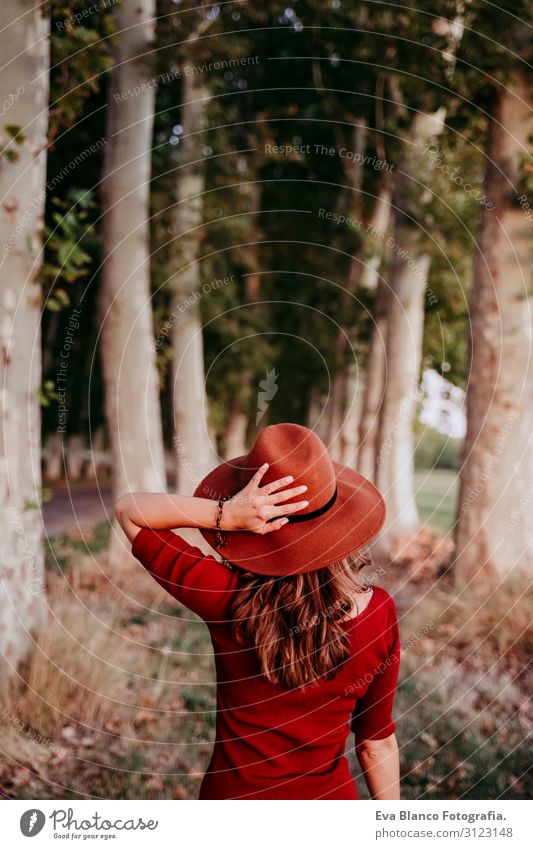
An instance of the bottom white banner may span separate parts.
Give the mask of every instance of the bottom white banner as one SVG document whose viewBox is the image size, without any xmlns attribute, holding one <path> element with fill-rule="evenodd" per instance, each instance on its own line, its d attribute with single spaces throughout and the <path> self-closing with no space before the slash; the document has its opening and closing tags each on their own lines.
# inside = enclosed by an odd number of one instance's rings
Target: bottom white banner
<svg viewBox="0 0 533 849">
<path fill-rule="evenodd" d="M 429 802 L 325 801 L 321 803 L 310 801 L 214 801 L 210 802 L 93 800 L 67 801 L 22 801 L 6 800 L 2 807 L 2 846 L 10 847 L 26 846 L 35 837 L 35 847 L 59 846 L 64 842 L 102 845 L 102 841 L 117 847 L 135 847 L 146 846 L 171 847 L 191 845 L 221 849 L 265 849 L 295 847 L 328 849 L 336 843 L 341 847 L 367 847 L 370 843 L 382 847 L 405 845 L 413 849 L 420 847 L 472 846 L 479 842 L 491 847 L 532 847 L 531 801 L 471 801 Z"/>
</svg>

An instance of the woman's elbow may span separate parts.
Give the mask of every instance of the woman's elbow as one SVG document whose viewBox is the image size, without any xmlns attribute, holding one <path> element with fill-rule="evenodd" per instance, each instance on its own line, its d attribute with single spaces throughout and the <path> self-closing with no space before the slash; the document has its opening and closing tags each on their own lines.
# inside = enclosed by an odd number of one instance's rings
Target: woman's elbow
<svg viewBox="0 0 533 849">
<path fill-rule="evenodd" d="M 129 514 L 128 507 L 131 501 L 131 493 L 124 493 L 116 498 L 114 505 L 114 516 L 122 526 L 127 519 Z"/>
<path fill-rule="evenodd" d="M 118 497 L 114 503 L 114 515 L 119 524 L 130 542 L 132 543 L 141 527 L 135 522 L 134 503 L 134 497 L 132 493 L 127 493 Z"/>
<path fill-rule="evenodd" d="M 393 733 L 387 737 L 379 739 L 366 739 L 356 740 L 355 750 L 359 754 L 374 754 L 379 752 L 382 753 L 396 750 L 398 746 L 395 733 Z"/>
</svg>

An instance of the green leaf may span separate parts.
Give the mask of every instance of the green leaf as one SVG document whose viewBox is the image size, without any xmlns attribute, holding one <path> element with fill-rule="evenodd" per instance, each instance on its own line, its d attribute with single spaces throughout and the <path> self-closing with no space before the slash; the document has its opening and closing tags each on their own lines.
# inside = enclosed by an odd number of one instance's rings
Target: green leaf
<svg viewBox="0 0 533 849">
<path fill-rule="evenodd" d="M 25 498 L 23 506 L 24 510 L 38 510 L 40 507 L 39 503 Z"/>
<path fill-rule="evenodd" d="M 61 302 L 63 306 L 69 306 L 70 302 L 70 298 L 67 292 L 64 289 L 58 288 L 54 290 L 55 297 Z"/>
<path fill-rule="evenodd" d="M 17 144 L 21 144 L 25 141 L 25 137 L 20 126 L 16 125 L 5 125 L 4 129 L 6 133 L 10 136 L 15 140 Z"/>
<path fill-rule="evenodd" d="M 67 242 L 61 246 L 58 252 L 58 258 L 61 265 L 66 265 L 69 261 L 75 247 L 71 242 Z"/>
</svg>

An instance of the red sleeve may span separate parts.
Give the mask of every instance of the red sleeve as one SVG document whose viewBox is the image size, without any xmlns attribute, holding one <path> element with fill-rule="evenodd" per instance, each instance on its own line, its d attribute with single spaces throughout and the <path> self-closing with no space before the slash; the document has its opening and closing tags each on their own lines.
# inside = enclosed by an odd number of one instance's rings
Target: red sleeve
<svg viewBox="0 0 533 849">
<path fill-rule="evenodd" d="M 368 739 L 382 739 L 395 733 L 396 727 L 392 717 L 392 710 L 397 683 L 400 664 L 400 637 L 396 609 L 391 597 L 389 607 L 390 613 L 387 631 L 388 641 L 388 654 L 378 667 L 365 693 L 357 702 L 354 709 L 350 726 L 355 735 L 357 741 Z"/>
<path fill-rule="evenodd" d="M 206 621 L 206 622 L 223 621 L 236 581 L 235 573 L 210 555 L 205 555 L 196 547 L 192 546 L 172 531 L 143 528 L 136 536 L 132 545 L 132 553 L 150 573 L 160 585 L 179 601 Z"/>
</svg>

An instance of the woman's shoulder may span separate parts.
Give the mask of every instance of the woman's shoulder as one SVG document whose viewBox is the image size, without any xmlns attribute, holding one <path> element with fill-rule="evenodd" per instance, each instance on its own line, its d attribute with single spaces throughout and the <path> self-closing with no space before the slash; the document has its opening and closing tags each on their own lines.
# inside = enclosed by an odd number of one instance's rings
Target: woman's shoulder
<svg viewBox="0 0 533 849">
<path fill-rule="evenodd" d="M 377 607 L 384 612 L 391 613 L 396 617 L 396 605 L 393 597 L 385 588 L 378 585 L 372 585 L 373 597 L 379 603 Z"/>
<path fill-rule="evenodd" d="M 375 584 L 370 584 L 370 586 L 375 593 L 380 596 L 384 599 L 390 599 L 393 603 L 393 598 L 391 594 L 383 587 L 379 585 Z"/>
</svg>

